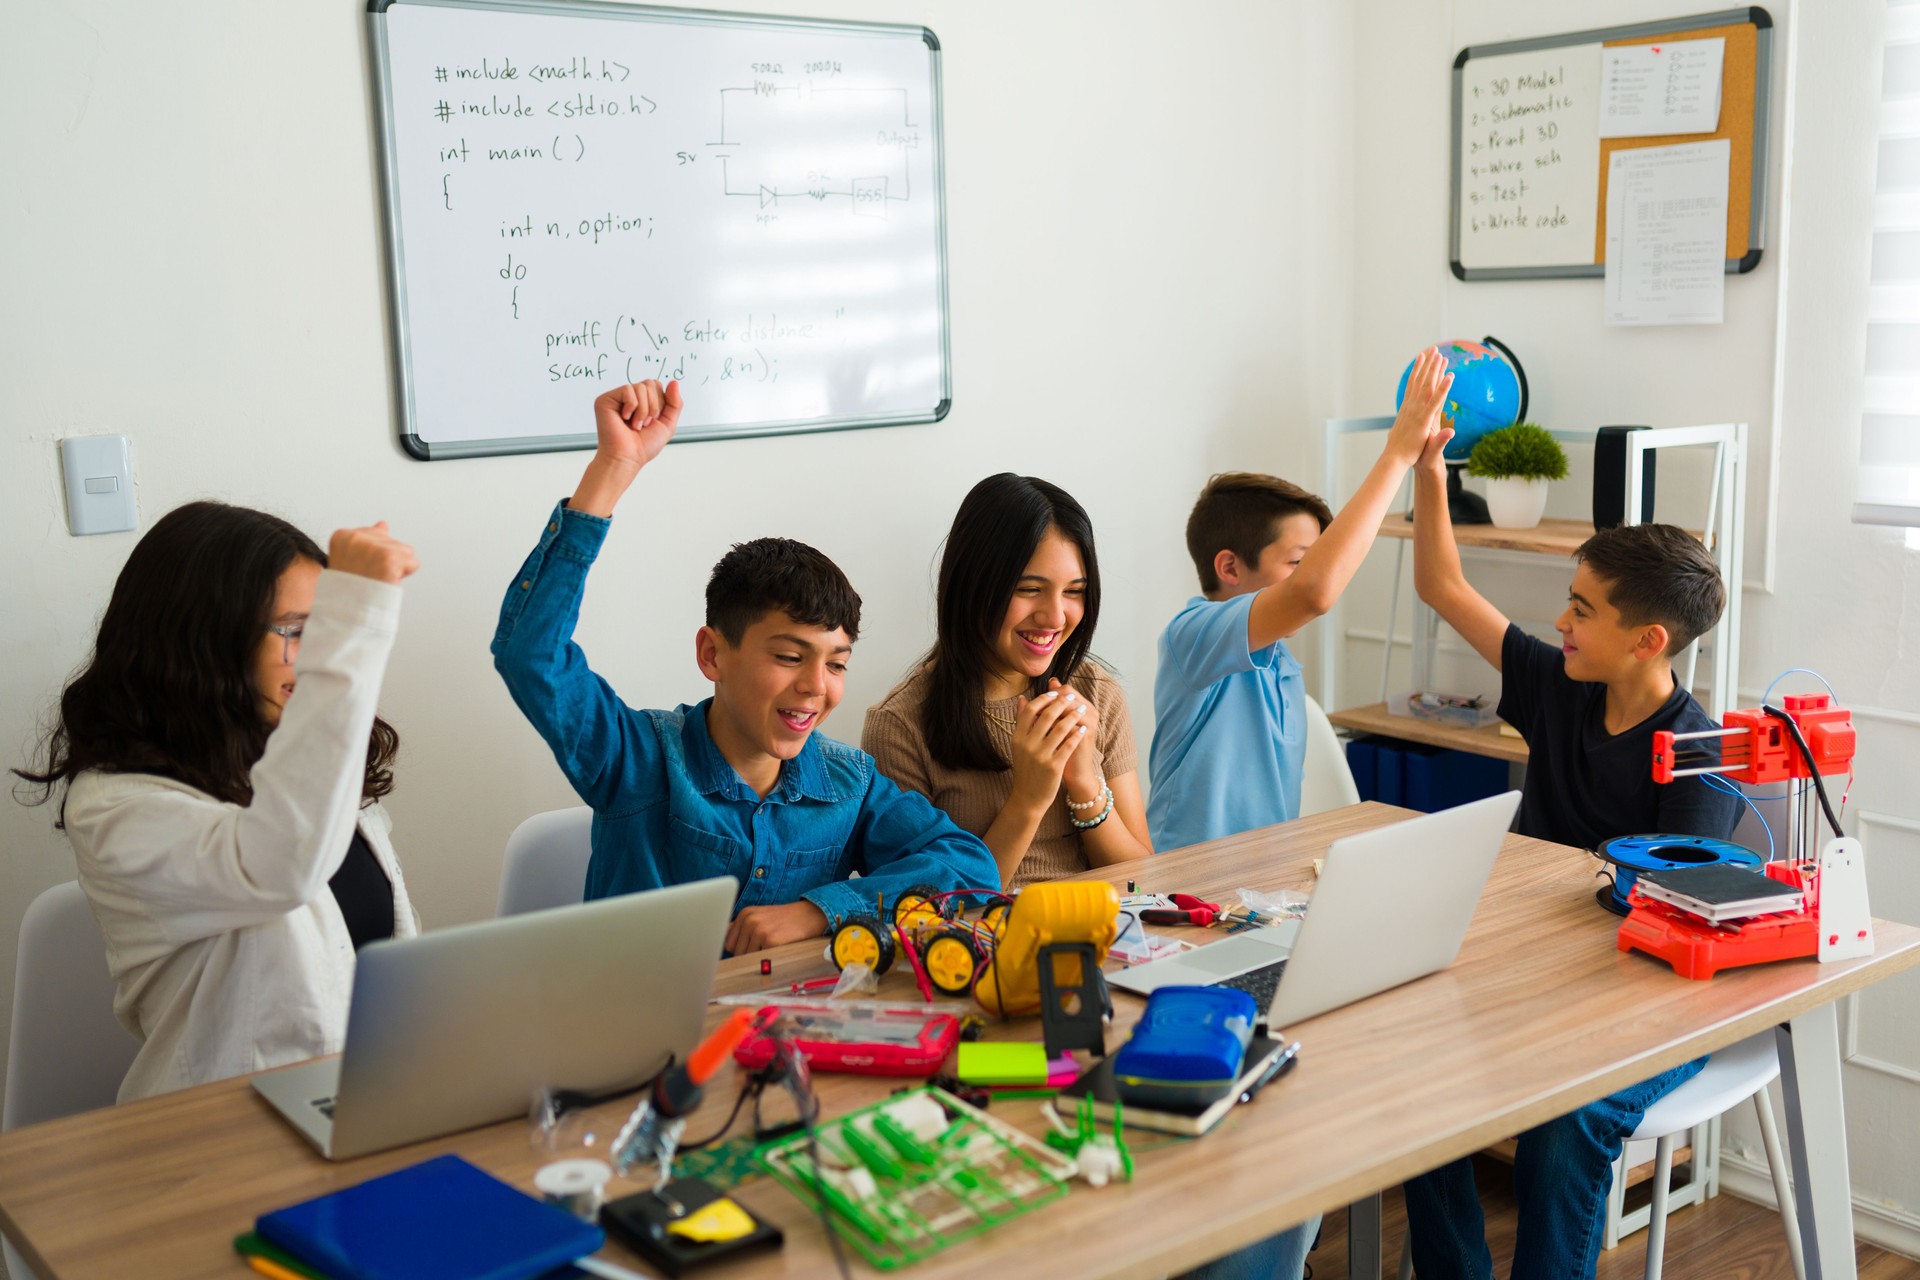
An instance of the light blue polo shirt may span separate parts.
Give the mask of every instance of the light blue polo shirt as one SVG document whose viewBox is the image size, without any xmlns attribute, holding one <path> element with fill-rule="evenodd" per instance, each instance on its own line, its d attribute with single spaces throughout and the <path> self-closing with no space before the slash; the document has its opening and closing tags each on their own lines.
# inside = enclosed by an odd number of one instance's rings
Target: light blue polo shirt
<svg viewBox="0 0 1920 1280">
<path fill-rule="evenodd" d="M 1160 637 L 1154 695 L 1156 722 L 1150 750 L 1148 819 L 1155 851 L 1162 852 L 1290 820 L 1299 815 L 1306 736 L 1302 666 L 1281 641 L 1257 652 L 1248 651 L 1248 619 L 1256 592 L 1218 602 L 1195 596 L 1170 622 Z"/>
</svg>

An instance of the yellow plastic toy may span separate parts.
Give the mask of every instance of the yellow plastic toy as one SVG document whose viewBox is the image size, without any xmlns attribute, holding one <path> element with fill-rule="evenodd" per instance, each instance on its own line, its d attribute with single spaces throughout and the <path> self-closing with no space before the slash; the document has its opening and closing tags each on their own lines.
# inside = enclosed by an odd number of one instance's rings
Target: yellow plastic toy
<svg viewBox="0 0 1920 1280">
<path fill-rule="evenodd" d="M 981 1008 L 1003 1017 L 1031 1015 L 1041 1012 L 1040 977 L 1037 961 L 1040 948 L 1053 943 L 1090 943 L 1097 957 L 1105 957 L 1115 939 L 1119 896 L 1113 885 L 1100 882 L 1048 882 L 1028 886 L 1018 894 L 1005 920 L 994 955 L 973 990 Z M 1077 986 L 1085 976 L 1078 972 L 1079 957 L 1056 956 L 1053 963 L 1071 970 L 1053 974 L 1057 986 Z"/>
</svg>

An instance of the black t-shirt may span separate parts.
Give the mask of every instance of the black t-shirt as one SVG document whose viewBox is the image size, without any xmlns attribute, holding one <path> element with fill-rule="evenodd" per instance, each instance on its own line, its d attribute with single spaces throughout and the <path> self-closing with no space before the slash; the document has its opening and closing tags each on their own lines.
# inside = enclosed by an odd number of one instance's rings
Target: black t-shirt
<svg viewBox="0 0 1920 1280">
<path fill-rule="evenodd" d="M 1604 725 L 1605 684 L 1571 680 L 1565 673 L 1565 654 L 1510 624 L 1503 640 L 1500 716 L 1521 732 L 1531 751 L 1515 832 L 1588 850 L 1618 836 L 1649 834 L 1693 835 L 1726 838 L 1737 824 L 1741 801 L 1706 784 L 1701 777 L 1685 777 L 1664 785 L 1652 781 L 1652 735 L 1657 731 L 1685 732 L 1719 728 L 1679 682 L 1665 704 L 1650 717 L 1618 735 L 1609 734 Z M 1712 740 L 1687 745 L 1716 750 Z"/>
<path fill-rule="evenodd" d="M 329 882 L 329 886 L 343 915 L 356 951 L 372 941 L 388 939 L 394 935 L 394 896 L 391 882 L 362 834 L 356 828 L 346 858 Z"/>
</svg>

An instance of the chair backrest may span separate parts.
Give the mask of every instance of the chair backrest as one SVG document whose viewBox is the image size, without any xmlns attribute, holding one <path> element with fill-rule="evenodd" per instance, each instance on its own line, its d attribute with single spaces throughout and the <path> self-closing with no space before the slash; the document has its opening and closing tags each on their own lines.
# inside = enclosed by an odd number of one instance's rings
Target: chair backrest
<svg viewBox="0 0 1920 1280">
<path fill-rule="evenodd" d="M 20 928 L 4 1105 L 0 1128 L 7 1130 L 113 1104 L 140 1045 L 114 1017 L 115 985 L 107 966 L 103 941 L 78 883 L 70 881 L 44 891 L 27 909 Z"/>
<path fill-rule="evenodd" d="M 510 836 L 506 846 L 497 915 L 506 916 L 582 902 L 590 851 L 592 811 L 588 805 L 536 814 L 523 821 Z"/>
<path fill-rule="evenodd" d="M 1307 816 L 1358 803 L 1360 796 L 1338 736 L 1322 708 L 1312 696 L 1306 696 L 1307 739 L 1304 763 L 1300 816 Z"/>
</svg>

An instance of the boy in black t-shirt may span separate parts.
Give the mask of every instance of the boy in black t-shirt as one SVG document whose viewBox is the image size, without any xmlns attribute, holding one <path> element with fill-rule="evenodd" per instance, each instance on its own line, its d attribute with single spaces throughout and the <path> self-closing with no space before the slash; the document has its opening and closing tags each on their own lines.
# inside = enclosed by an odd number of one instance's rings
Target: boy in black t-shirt
<svg viewBox="0 0 1920 1280">
<path fill-rule="evenodd" d="M 1698 541 L 1672 525 L 1642 525 L 1599 531 L 1578 550 L 1568 606 L 1555 624 L 1563 642 L 1558 650 L 1522 632 L 1465 581 L 1448 514 L 1442 451 L 1453 432 L 1432 435 L 1416 472 L 1415 578 L 1420 597 L 1503 675 L 1499 714 L 1522 733 L 1530 752 L 1516 832 L 1589 850 L 1616 836 L 1650 833 L 1727 837 L 1737 821 L 1739 800 L 1693 776 L 1660 786 L 1651 781 L 1652 733 L 1717 728 L 1673 674 L 1670 659 L 1718 621 L 1726 593 L 1716 566 Z M 1602 1239 L 1612 1163 L 1648 1106 L 1700 1070 L 1701 1058 L 1521 1134 L 1515 1157 L 1514 1188 L 1520 1211 L 1511 1280 L 1593 1276 Z M 1406 1183 L 1411 1249 L 1420 1280 L 1491 1280 L 1492 1264 L 1468 1158 Z"/>
</svg>

